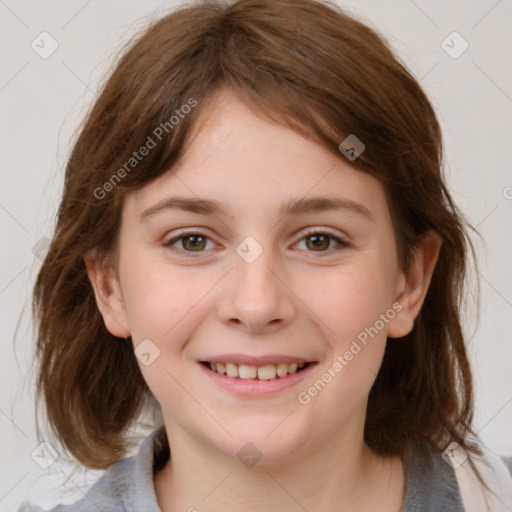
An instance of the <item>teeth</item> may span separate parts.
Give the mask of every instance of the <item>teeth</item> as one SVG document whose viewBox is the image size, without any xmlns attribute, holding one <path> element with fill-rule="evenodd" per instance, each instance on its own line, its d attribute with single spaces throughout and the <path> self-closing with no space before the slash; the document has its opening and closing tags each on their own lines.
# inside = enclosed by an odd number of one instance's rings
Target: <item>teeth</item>
<svg viewBox="0 0 512 512">
<path fill-rule="evenodd" d="M 270 364 L 259 367 L 243 364 L 239 365 L 232 363 L 209 363 L 211 370 L 217 373 L 233 378 L 247 379 L 272 380 L 277 378 L 275 377 L 285 377 L 286 375 L 296 373 L 297 369 L 303 368 L 306 363 L 293 363 L 289 364 L 285 363 L 280 363 L 276 365 Z"/>
<path fill-rule="evenodd" d="M 240 365 L 238 369 L 238 376 L 242 379 L 251 379 L 256 378 L 257 374 L 257 367 L 253 366 L 245 365 Z"/>
<path fill-rule="evenodd" d="M 287 375 L 288 373 L 288 364 L 284 363 L 281 363 L 277 365 L 276 372 L 279 377 L 283 377 Z"/>
<path fill-rule="evenodd" d="M 235 378 L 239 376 L 238 369 L 238 365 L 230 363 L 227 363 L 226 366 L 226 373 L 228 377 L 232 377 Z"/>
<path fill-rule="evenodd" d="M 272 364 L 268 365 L 262 366 L 258 368 L 258 378 L 261 380 L 268 380 L 275 379 L 276 377 L 276 366 Z"/>
</svg>

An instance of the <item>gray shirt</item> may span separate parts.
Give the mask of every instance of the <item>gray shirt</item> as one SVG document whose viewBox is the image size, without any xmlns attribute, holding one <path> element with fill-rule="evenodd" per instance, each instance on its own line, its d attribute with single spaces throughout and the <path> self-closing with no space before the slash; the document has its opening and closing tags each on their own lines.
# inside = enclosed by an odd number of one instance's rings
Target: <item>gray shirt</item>
<svg viewBox="0 0 512 512">
<path fill-rule="evenodd" d="M 85 497 L 72 505 L 59 505 L 50 512 L 124 512 L 161 512 L 156 497 L 153 480 L 154 468 L 154 451 L 155 439 L 161 429 L 156 429 L 140 446 L 138 455 L 124 459 L 115 464 L 90 488 Z M 404 502 L 400 512 L 464 512 L 462 500 L 454 469 L 434 449 L 429 442 L 420 438 L 417 443 L 410 444 L 404 458 L 406 477 L 406 490 Z M 42 508 L 24 503 L 17 512 L 43 512 Z M 504 460 L 511 471 L 511 459 Z M 190 505 L 200 509 L 199 503 Z M 426 452 L 420 451 L 422 446 Z"/>
</svg>

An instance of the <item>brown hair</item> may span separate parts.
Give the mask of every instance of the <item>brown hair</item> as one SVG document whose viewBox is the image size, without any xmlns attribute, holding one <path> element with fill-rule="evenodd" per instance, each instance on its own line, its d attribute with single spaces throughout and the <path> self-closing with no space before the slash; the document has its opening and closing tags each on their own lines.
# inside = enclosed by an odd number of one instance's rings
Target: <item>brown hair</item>
<svg viewBox="0 0 512 512">
<path fill-rule="evenodd" d="M 453 439 L 470 452 L 481 453 L 466 435 L 472 432 L 472 379 L 461 326 L 461 309 L 465 283 L 466 257 L 474 251 L 461 216 L 446 187 L 442 174 L 442 138 L 434 110 L 420 86 L 373 29 L 342 12 L 336 5 L 309 0 L 243 0 L 233 3 L 200 3 L 184 7 L 151 24 L 124 52 L 88 115 L 68 160 L 55 234 L 34 286 L 33 313 L 37 322 L 38 398 L 43 397 L 51 429 L 77 460 L 90 468 L 106 468 L 126 454 L 129 440 L 128 429 L 135 424 L 146 406 L 159 408 L 139 370 L 131 343 L 110 335 L 99 312 L 82 257 L 93 247 L 108 256 L 116 251 L 124 195 L 151 182 L 168 171 L 185 152 L 192 128 L 206 105 L 222 87 L 229 87 L 259 116 L 310 137 L 342 159 L 338 144 L 350 134 L 355 134 L 367 147 L 352 165 L 383 183 L 392 216 L 401 270 L 406 270 L 416 247 L 430 229 L 439 234 L 443 242 L 427 296 L 410 334 L 400 339 L 388 339 L 383 365 L 370 392 L 365 429 L 366 443 L 379 454 L 403 454 L 408 441 L 418 434 L 431 440 L 440 451 Z M 166 135 L 131 169 L 125 163 L 164 125 Z M 169 120 L 185 105 L 195 103 L 176 125 Z"/>
</svg>

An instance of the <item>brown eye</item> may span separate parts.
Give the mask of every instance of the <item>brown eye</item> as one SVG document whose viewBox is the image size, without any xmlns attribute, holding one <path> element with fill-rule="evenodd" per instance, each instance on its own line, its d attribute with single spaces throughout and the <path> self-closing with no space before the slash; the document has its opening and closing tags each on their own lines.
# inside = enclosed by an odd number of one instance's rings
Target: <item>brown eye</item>
<svg viewBox="0 0 512 512">
<path fill-rule="evenodd" d="M 306 246 L 310 249 L 316 250 L 323 251 L 329 248 L 331 237 L 323 234 L 315 234 L 305 238 L 306 242 Z"/>
<path fill-rule="evenodd" d="M 168 241 L 164 246 L 178 253 L 185 255 L 195 252 L 199 253 L 215 247 L 215 243 L 208 237 L 201 233 L 194 232 L 190 233 L 184 233 Z"/>
<path fill-rule="evenodd" d="M 299 241 L 298 244 L 304 243 L 306 251 L 319 253 L 330 252 L 349 246 L 350 244 L 342 239 L 326 232 L 321 232 L 317 231 L 308 234 Z M 334 240 L 334 246 L 331 248 L 331 244 Z"/>
<path fill-rule="evenodd" d="M 200 251 L 204 249 L 206 245 L 206 237 L 199 235 L 188 235 L 190 236 L 181 237 L 183 249 L 193 251 Z"/>
</svg>

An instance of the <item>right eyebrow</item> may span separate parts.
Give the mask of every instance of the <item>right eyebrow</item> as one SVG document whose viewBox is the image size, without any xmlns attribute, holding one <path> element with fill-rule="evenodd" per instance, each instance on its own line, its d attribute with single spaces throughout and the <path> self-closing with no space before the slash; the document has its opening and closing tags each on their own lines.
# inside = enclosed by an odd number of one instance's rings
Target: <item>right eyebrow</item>
<svg viewBox="0 0 512 512">
<path fill-rule="evenodd" d="M 198 214 L 213 215 L 226 215 L 227 211 L 218 201 L 206 199 L 178 197 L 169 197 L 159 202 L 143 211 L 140 217 L 140 222 L 143 223 L 147 221 L 150 217 L 167 210 L 176 209 Z"/>
</svg>

